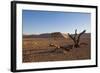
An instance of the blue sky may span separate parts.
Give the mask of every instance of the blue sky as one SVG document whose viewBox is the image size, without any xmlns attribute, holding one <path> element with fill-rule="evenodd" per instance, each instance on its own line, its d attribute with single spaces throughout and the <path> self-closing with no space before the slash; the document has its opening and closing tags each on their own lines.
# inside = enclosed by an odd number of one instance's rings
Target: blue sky
<svg viewBox="0 0 100 73">
<path fill-rule="evenodd" d="M 86 13 L 70 12 L 63 12 L 47 11 L 43 11 L 27 10 L 23 10 L 22 15 L 23 32 L 23 34 L 35 34 L 48 33 L 55 32 L 70 33 L 74 33 L 74 31 L 76 28 L 78 32 L 80 32 L 84 30 L 85 28 L 87 32 L 87 33 L 91 31 L 91 17 L 90 13 Z"/>
</svg>

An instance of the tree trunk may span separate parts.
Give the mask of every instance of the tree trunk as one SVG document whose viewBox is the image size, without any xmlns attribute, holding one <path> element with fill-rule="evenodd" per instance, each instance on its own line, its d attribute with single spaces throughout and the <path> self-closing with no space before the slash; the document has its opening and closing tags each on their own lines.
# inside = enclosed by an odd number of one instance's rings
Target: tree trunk
<svg viewBox="0 0 100 73">
<path fill-rule="evenodd" d="M 80 47 L 78 43 L 75 43 L 74 46 L 76 48 Z"/>
</svg>

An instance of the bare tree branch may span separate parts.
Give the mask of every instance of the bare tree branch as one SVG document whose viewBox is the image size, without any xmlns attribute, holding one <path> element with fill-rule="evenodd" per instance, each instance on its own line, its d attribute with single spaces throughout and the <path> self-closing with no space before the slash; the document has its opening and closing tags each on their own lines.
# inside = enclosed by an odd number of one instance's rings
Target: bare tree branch
<svg viewBox="0 0 100 73">
<path fill-rule="evenodd" d="M 74 45 L 76 48 L 79 47 L 79 43 L 81 35 L 85 33 L 86 31 L 87 30 L 82 31 L 78 36 L 77 32 L 77 28 L 75 31 L 75 34 L 73 36 L 68 33 L 69 37 L 74 41 Z"/>
<path fill-rule="evenodd" d="M 86 32 L 86 30 L 82 31 L 79 35 L 77 39 L 77 43 L 79 43 L 80 39 L 80 36 Z"/>
<path fill-rule="evenodd" d="M 68 32 L 68 36 L 75 42 L 75 40 L 72 36 L 72 34 L 71 36 Z"/>
</svg>

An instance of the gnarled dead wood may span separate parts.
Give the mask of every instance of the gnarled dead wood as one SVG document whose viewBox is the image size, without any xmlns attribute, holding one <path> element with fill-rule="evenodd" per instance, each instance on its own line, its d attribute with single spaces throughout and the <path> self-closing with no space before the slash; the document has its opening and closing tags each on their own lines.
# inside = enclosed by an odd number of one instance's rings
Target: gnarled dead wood
<svg viewBox="0 0 100 73">
<path fill-rule="evenodd" d="M 72 35 L 68 33 L 69 37 L 73 40 L 74 44 L 74 47 L 77 48 L 79 47 L 79 44 L 81 35 L 85 33 L 86 31 L 87 30 L 83 30 L 81 33 L 77 34 L 77 30 L 76 28 L 75 33 L 72 37 Z"/>
</svg>

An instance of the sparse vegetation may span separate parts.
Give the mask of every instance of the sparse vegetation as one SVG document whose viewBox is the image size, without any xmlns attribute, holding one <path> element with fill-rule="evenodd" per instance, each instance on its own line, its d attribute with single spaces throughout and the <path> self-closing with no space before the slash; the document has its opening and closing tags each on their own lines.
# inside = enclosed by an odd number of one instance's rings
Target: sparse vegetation
<svg viewBox="0 0 100 73">
<path fill-rule="evenodd" d="M 90 36 L 88 37 L 87 36 L 84 36 L 85 35 L 85 30 L 84 31 L 80 33 L 80 36 L 79 36 L 79 34 L 76 33 L 78 31 L 75 30 L 75 32 L 76 34 L 73 35 L 73 36 L 71 35 L 71 37 L 75 38 L 75 41 L 77 41 L 77 43 L 80 46 L 74 47 L 76 43 L 73 42 L 74 40 L 73 40 L 70 37 L 66 39 L 66 38 L 61 38 L 61 37 L 63 37 L 62 35 L 60 38 L 59 37 L 58 35 L 57 36 L 59 39 L 58 39 L 56 37 L 54 39 L 53 36 L 52 37 L 47 37 L 47 38 L 40 38 L 38 37 L 38 38 L 35 38 L 31 36 L 31 37 L 25 37 L 23 38 L 23 62 L 44 62 L 44 61 L 62 61 L 62 60 L 82 60 L 82 59 L 90 59 L 90 43 L 92 42 L 90 41 L 91 38 L 90 38 Z M 86 35 L 90 35 L 90 34 L 86 34 Z M 76 35 L 77 34 L 77 37 L 75 37 Z M 80 39 L 80 36 L 81 36 L 81 39 Z M 76 38 L 79 38 L 78 40 Z M 83 36 L 81 36 L 83 34 Z M 85 37 L 83 38 L 83 37 Z M 84 34 L 83 33 L 84 33 Z M 55 35 L 55 34 L 54 34 Z M 70 34 L 69 34 L 70 35 Z M 68 37 L 68 36 L 67 36 Z M 74 37 L 73 37 L 74 36 Z M 79 41 L 79 42 L 78 42 Z M 73 45 L 74 44 L 74 45 Z M 78 47 L 78 48 L 77 48 Z"/>
</svg>

